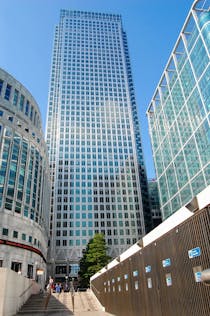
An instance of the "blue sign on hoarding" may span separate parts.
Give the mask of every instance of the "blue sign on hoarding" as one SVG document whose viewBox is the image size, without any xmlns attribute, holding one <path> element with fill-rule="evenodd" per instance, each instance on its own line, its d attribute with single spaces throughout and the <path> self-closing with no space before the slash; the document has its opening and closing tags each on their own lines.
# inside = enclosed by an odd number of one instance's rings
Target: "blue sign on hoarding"
<svg viewBox="0 0 210 316">
<path fill-rule="evenodd" d="M 168 259 L 162 260 L 162 263 L 163 267 L 166 267 L 171 265 L 171 261 L 170 258 L 166 258 Z"/>
<path fill-rule="evenodd" d="M 202 272 L 200 271 L 196 272 L 195 273 L 195 281 L 198 282 L 202 282 L 201 275 L 202 277 Z"/>
<path fill-rule="evenodd" d="M 188 251 L 188 255 L 190 259 L 196 257 L 200 256 L 201 255 L 201 251 L 200 247 L 195 247 L 197 248 L 194 248 Z"/>
<path fill-rule="evenodd" d="M 151 266 L 149 265 L 145 267 L 145 272 L 147 273 L 151 272 Z"/>
</svg>

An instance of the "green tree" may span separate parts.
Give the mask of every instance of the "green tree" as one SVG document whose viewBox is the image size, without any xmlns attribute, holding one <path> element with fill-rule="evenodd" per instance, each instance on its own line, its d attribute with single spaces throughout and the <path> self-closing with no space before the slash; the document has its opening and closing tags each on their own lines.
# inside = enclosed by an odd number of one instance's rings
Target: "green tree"
<svg viewBox="0 0 210 316">
<path fill-rule="evenodd" d="M 83 256 L 80 261 L 80 286 L 84 287 L 88 287 L 90 278 L 92 276 L 101 269 L 108 263 L 111 258 L 107 254 L 107 248 L 104 236 L 103 234 L 95 234 L 95 236 L 91 239 L 87 245 L 87 246 L 83 253 Z"/>
</svg>

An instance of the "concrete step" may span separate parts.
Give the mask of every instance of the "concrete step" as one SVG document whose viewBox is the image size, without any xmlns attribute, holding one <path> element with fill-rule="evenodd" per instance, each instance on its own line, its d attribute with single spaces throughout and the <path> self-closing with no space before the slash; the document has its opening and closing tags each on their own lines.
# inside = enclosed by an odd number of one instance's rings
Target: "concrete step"
<svg viewBox="0 0 210 316">
<path fill-rule="evenodd" d="M 27 302 L 23 305 L 21 309 L 16 315 L 17 316 L 29 315 L 32 316 L 53 315 L 59 316 L 60 315 L 64 316 L 71 315 L 80 315 L 80 313 L 86 313 L 89 315 L 99 315 L 97 314 L 103 315 L 102 308 L 91 291 L 85 292 L 76 292 L 73 297 L 74 303 L 74 308 L 73 306 L 72 297 L 71 293 L 64 293 L 58 294 L 54 293 L 51 295 L 46 309 L 45 309 L 47 294 L 32 295 Z"/>
<path fill-rule="evenodd" d="M 61 302 L 53 295 L 50 296 L 49 302 L 46 308 L 45 309 L 46 298 L 47 300 L 47 295 L 43 295 L 37 294 L 39 295 L 32 295 L 29 299 L 22 307 L 20 311 L 16 314 L 17 316 L 24 315 L 46 315 L 46 313 L 49 315 L 60 315 L 58 314 L 65 315 L 73 315 L 73 314 L 69 308 Z"/>
</svg>

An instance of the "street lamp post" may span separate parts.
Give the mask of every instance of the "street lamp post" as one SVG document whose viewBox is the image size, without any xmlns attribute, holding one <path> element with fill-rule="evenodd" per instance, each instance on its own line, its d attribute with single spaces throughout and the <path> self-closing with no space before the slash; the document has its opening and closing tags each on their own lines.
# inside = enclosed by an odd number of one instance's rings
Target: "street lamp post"
<svg viewBox="0 0 210 316">
<path fill-rule="evenodd" d="M 66 282 L 65 280 L 65 291 L 69 290 L 68 289 L 68 276 L 66 274 L 65 278 Z"/>
</svg>

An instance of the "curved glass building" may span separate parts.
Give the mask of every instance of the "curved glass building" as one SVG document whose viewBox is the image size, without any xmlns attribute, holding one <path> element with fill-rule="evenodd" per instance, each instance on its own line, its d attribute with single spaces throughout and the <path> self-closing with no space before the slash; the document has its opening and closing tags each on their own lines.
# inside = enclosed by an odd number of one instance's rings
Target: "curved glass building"
<svg viewBox="0 0 210 316">
<path fill-rule="evenodd" d="M 31 278 L 37 278 L 36 272 L 38 268 L 46 271 L 46 261 L 48 241 L 49 201 L 50 190 L 47 151 L 42 131 L 40 112 L 37 103 L 27 89 L 4 70 L 0 69 L 0 266 L 4 267 L 8 267 Z"/>
<path fill-rule="evenodd" d="M 195 1 L 189 13 L 158 85 L 147 112 L 154 159 L 159 191 L 161 207 L 163 218 L 166 218 L 183 206 L 189 203 L 193 198 L 210 184 L 210 57 L 210 1 Z"/>
</svg>

